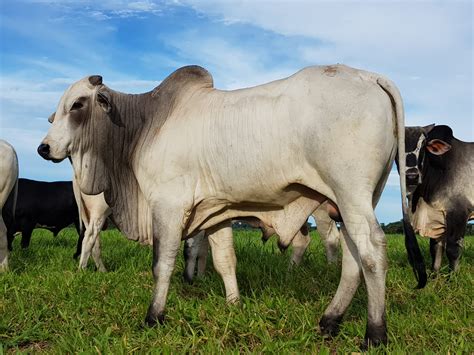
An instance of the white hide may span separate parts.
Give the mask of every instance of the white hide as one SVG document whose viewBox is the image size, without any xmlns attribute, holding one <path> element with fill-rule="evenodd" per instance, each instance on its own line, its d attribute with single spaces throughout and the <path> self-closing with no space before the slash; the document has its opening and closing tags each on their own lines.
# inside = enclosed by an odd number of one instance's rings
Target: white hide
<svg viewBox="0 0 474 355">
<path fill-rule="evenodd" d="M 18 172 L 19 171 L 17 155 L 13 147 L 5 141 L 0 139 L 0 272 L 8 271 L 8 255 L 7 230 L 2 215 L 2 210 L 12 190 L 14 194 L 13 208 L 12 214 L 14 215 L 15 210 L 17 190 Z"/>
</svg>

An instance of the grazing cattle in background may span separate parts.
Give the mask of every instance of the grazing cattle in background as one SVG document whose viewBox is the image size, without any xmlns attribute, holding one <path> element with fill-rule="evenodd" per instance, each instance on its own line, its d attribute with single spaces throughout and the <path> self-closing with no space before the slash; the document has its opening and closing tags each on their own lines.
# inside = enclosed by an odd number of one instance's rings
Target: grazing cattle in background
<svg viewBox="0 0 474 355">
<path fill-rule="evenodd" d="M 183 253 L 185 261 L 185 266 L 183 274 L 184 278 L 187 282 L 192 282 L 194 275 L 201 276 L 205 273 L 209 244 L 204 232 L 192 238 L 190 238 L 185 241 Z M 316 221 L 319 234 L 326 251 L 326 256 L 328 263 L 335 263 L 337 256 L 337 251 L 339 244 L 339 231 L 334 220 L 329 217 L 324 207 L 326 201 L 312 213 Z M 304 253 L 310 242 L 310 237 L 307 228 L 306 221 L 299 232 L 294 238 L 291 243 L 293 251 L 290 261 L 290 265 L 298 265 L 301 263 Z M 265 242 L 272 236 L 276 234 L 275 229 L 254 218 L 250 217 L 244 220 L 242 220 L 254 228 L 259 228 L 262 232 L 262 241 Z M 281 250 L 285 251 L 285 246 L 281 246 Z"/>
<path fill-rule="evenodd" d="M 8 252 L 7 229 L 3 217 L 3 212 L 10 208 L 11 208 L 10 212 L 14 217 L 17 197 L 18 183 L 18 161 L 16 153 L 13 147 L 7 142 L 0 139 L 0 272 L 5 272 L 8 268 Z M 11 206 L 5 206 L 7 199 L 11 199 Z"/>
<path fill-rule="evenodd" d="M 21 247 L 26 248 L 29 246 L 33 230 L 38 227 L 44 228 L 50 230 L 55 236 L 63 229 L 74 224 L 79 236 L 80 234 L 79 214 L 73 191 L 72 183 L 68 181 L 45 182 L 21 178 L 18 181 L 18 195 L 15 212 L 15 219 L 9 212 L 10 208 L 3 212 L 3 216 L 8 230 L 8 246 L 11 251 L 15 232 L 22 232 Z M 12 202 L 9 198 L 6 205 L 12 207 Z"/>
<path fill-rule="evenodd" d="M 456 270 L 459 263 L 467 221 L 474 218 L 474 143 L 463 142 L 455 138 L 450 127 L 443 125 L 432 125 L 424 127 L 406 127 L 406 167 L 407 185 L 410 192 L 409 196 L 412 223 L 416 232 L 423 236 L 430 237 L 430 250 L 433 270 L 438 271 L 441 266 L 443 251 L 445 247 L 450 270 Z"/>
<path fill-rule="evenodd" d="M 398 148 L 399 155 L 404 157 L 404 117 L 401 97 L 394 84 L 382 76 L 341 65 L 306 68 L 287 78 L 248 89 L 225 91 L 214 89 L 212 76 L 202 67 L 188 66 L 175 71 L 151 92 L 134 95 L 120 93 L 105 86 L 100 76 L 85 77 L 67 89 L 50 121 L 52 125 L 37 151 L 43 158 L 58 161 L 71 157 L 76 179 L 82 192 L 93 195 L 103 193 L 119 228 L 130 238 L 139 239 L 142 212 L 149 209 L 152 216 L 155 288 L 145 321 L 151 326 L 163 321 L 170 280 L 181 240 L 203 230 L 207 231 L 217 271 L 222 275 L 227 290 L 236 289 L 235 270 L 236 261 L 232 243 L 231 218 L 255 217 L 272 226 L 281 237 L 296 235 L 307 218 L 322 202 L 329 201 L 331 215 L 340 215 L 344 222 L 342 243 L 343 255 L 341 280 L 335 296 L 319 324 L 324 333 L 335 334 L 363 275 L 368 293 L 368 317 L 365 345 L 387 342 L 385 315 L 386 240 L 374 212 Z M 401 159 L 401 185 L 404 216 L 408 213 L 405 203 L 405 162 Z M 238 294 L 227 293 L 227 300 L 236 300 Z M 279 242 L 288 245 L 292 237 Z"/>
</svg>

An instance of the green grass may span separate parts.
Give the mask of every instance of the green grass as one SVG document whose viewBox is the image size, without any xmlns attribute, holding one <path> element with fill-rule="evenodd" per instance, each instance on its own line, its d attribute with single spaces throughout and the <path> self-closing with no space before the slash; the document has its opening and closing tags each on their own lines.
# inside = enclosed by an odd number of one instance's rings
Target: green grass
<svg viewBox="0 0 474 355">
<path fill-rule="evenodd" d="M 207 274 L 192 285 L 182 283 L 183 257 L 179 255 L 167 305 L 167 321 L 165 325 L 150 329 L 142 325 L 150 299 L 153 283 L 151 272 L 151 250 L 125 239 L 115 230 L 104 232 L 102 247 L 104 263 L 110 272 L 103 274 L 95 272 L 92 263 L 85 272 L 78 272 L 76 263 L 72 258 L 77 237 L 73 230 L 64 230 L 56 239 L 46 230 L 36 229 L 30 248 L 22 251 L 17 237 L 10 260 L 11 271 L 0 276 L 0 352 L 109 353 L 146 352 L 270 352 L 299 353 L 304 352 L 343 353 L 357 351 L 364 334 L 367 309 L 365 288 L 361 286 L 347 312 L 339 335 L 332 339 L 321 338 L 316 325 L 338 286 L 340 266 L 327 266 L 319 238 L 315 236 L 301 266 L 291 271 L 287 270 L 289 254 L 281 255 L 273 240 L 263 246 L 256 232 L 236 231 L 236 249 L 238 260 L 238 279 L 242 297 L 240 306 L 226 305 L 223 284 L 209 262 Z M 387 316 L 390 342 L 387 348 L 374 351 L 446 353 L 474 351 L 473 279 L 474 239 L 468 236 L 459 272 L 448 279 L 446 268 L 422 290 L 414 290 L 415 282 L 411 269 L 407 265 L 403 237 L 388 236 L 388 249 L 390 264 L 387 285 Z M 422 247 L 428 251 L 427 240 L 422 240 Z"/>
</svg>

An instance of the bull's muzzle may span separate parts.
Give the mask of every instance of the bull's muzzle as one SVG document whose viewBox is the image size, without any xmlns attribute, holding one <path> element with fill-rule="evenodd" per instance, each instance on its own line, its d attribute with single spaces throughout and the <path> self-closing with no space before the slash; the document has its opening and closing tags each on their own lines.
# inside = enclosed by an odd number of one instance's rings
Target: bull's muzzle
<svg viewBox="0 0 474 355">
<path fill-rule="evenodd" d="M 50 155 L 50 146 L 47 144 L 42 143 L 38 146 L 37 150 L 38 154 L 43 158 L 47 160 L 51 160 Z"/>
</svg>

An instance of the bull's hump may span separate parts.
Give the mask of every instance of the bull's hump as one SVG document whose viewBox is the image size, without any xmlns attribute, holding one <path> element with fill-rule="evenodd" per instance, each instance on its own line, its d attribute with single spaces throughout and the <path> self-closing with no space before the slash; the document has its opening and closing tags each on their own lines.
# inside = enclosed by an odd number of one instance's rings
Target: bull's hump
<svg viewBox="0 0 474 355">
<path fill-rule="evenodd" d="M 200 87 L 213 88 L 213 79 L 211 74 L 205 69 L 199 66 L 195 65 L 190 65 L 178 69 L 168 76 L 154 91 L 154 93 L 158 93 L 160 91 L 169 91 L 173 92 L 181 88 L 192 85 L 199 85 Z"/>
</svg>

